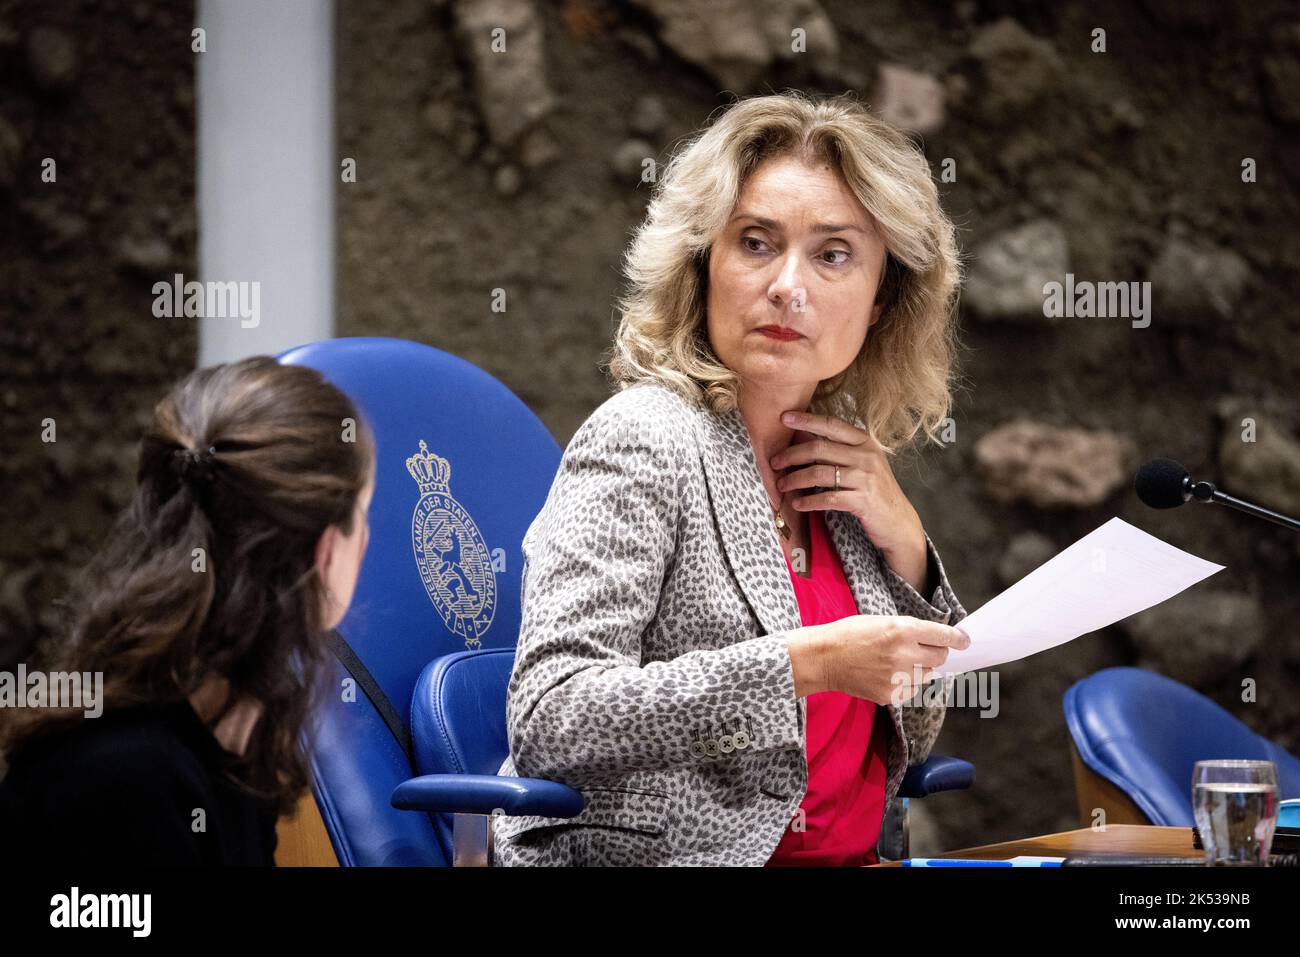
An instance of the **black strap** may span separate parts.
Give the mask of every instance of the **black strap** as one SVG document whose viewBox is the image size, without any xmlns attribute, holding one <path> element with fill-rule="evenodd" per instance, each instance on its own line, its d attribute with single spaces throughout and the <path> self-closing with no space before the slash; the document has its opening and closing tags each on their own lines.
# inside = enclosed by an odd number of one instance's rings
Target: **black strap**
<svg viewBox="0 0 1300 957">
<path fill-rule="evenodd" d="M 413 750 L 408 730 L 382 689 L 356 653 L 337 630 L 330 630 L 327 634 L 327 642 L 343 666 L 357 682 L 385 722 L 409 761 L 412 757 Z"/>
</svg>

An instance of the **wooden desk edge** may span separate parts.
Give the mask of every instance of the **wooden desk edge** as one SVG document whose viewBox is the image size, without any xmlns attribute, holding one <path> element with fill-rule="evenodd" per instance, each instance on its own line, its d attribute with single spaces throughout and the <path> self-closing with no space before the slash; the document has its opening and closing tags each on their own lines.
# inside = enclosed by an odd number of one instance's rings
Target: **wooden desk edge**
<svg viewBox="0 0 1300 957">
<path fill-rule="evenodd" d="M 1029 838 L 943 852 L 930 856 L 941 859 L 965 858 L 981 860 L 1003 859 L 1020 855 L 1059 856 L 1106 854 L 1196 858 L 1203 856 L 1203 850 L 1194 847 L 1190 828 L 1131 824 L 1111 824 L 1102 829 L 1082 828 Z M 888 867 L 902 866 L 898 861 L 889 861 L 873 866 Z"/>
</svg>

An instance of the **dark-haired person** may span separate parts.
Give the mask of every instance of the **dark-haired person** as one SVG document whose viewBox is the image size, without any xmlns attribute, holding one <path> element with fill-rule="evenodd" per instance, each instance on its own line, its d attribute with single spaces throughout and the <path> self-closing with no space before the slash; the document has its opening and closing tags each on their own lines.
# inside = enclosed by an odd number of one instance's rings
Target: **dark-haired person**
<svg viewBox="0 0 1300 957">
<path fill-rule="evenodd" d="M 368 539 L 367 511 L 373 490 L 374 440 L 349 399 L 314 370 L 256 357 L 193 372 L 159 403 L 140 449 L 136 495 L 85 576 L 72 635 L 41 664 L 48 671 L 103 673 L 102 717 L 88 719 L 81 708 L 0 710 L 0 744 L 10 768 L 0 785 L 0 844 L 13 859 L 32 862 L 165 865 L 274 864 L 276 818 L 293 810 L 310 777 L 299 739 L 323 690 L 327 650 L 322 637 L 346 614 Z"/>
</svg>

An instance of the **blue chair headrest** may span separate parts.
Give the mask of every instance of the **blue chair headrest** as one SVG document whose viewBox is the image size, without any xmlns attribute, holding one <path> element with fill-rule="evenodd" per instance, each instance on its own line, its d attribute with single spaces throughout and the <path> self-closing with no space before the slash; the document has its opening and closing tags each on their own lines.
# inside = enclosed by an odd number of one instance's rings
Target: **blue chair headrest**
<svg viewBox="0 0 1300 957">
<path fill-rule="evenodd" d="M 514 648 L 519 626 L 523 535 L 543 504 L 558 465 L 561 450 L 537 417 L 497 379 L 460 358 L 426 345 L 388 338 L 342 338 L 303 346 L 280 356 L 281 363 L 310 365 L 350 396 L 375 433 L 377 452 L 376 486 L 369 515 L 371 537 L 351 607 L 339 630 L 398 710 L 405 710 L 420 672 L 431 659 L 463 649 Z"/>
<path fill-rule="evenodd" d="M 1083 764 L 1127 793 L 1154 825 L 1193 826 L 1192 777 L 1196 761 L 1227 758 L 1271 760 L 1277 765 L 1281 798 L 1300 797 L 1300 760 L 1256 733 L 1215 702 L 1172 679 L 1140 668 L 1112 667 L 1076 682 L 1064 695 L 1064 708 L 1067 724 Z"/>
</svg>

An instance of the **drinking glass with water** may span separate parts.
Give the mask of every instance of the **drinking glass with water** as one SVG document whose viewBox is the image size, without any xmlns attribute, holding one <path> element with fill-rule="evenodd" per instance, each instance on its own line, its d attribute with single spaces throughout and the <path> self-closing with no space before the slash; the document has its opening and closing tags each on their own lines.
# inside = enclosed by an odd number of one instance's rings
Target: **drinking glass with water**
<svg viewBox="0 0 1300 957">
<path fill-rule="evenodd" d="M 1197 827 L 1204 847 L 1207 865 L 1225 865 L 1266 866 L 1278 818 L 1280 794 L 1275 763 L 1264 760 L 1223 760 L 1196 761 L 1193 774 L 1193 804 Z"/>
</svg>

